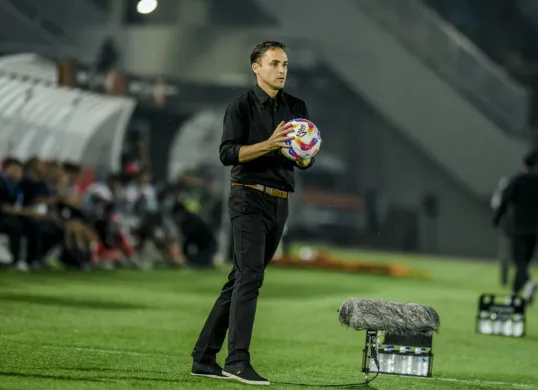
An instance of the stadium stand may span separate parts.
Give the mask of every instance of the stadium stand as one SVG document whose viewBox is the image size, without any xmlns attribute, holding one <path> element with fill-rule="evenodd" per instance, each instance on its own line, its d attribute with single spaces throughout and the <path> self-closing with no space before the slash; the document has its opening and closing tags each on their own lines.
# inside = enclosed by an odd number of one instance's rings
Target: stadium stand
<svg viewBox="0 0 538 390">
<path fill-rule="evenodd" d="M 53 161 L 74 163 L 83 167 L 84 175 L 78 185 L 79 191 L 88 188 L 96 174 L 102 178 L 107 173 L 120 169 L 121 155 L 125 132 L 136 104 L 133 98 L 125 97 L 107 96 L 58 85 L 58 72 L 56 63 L 32 53 L 0 57 L 0 125 L 2 132 L 0 139 L 0 155 L 2 159 L 13 157 L 25 162 L 34 156 L 44 161 Z M 5 262 L 7 257 L 4 250 L 0 256 Z"/>
<path fill-rule="evenodd" d="M 56 63 L 34 53 L 19 53 L 0 57 L 0 72 L 31 79 L 32 80 L 37 80 L 56 85 L 58 82 L 58 72 Z"/>
<path fill-rule="evenodd" d="M 409 0 L 399 1 L 397 7 L 389 0 L 358 2 L 359 7 L 375 20 L 379 21 L 395 38 L 402 42 L 416 55 L 431 68 L 441 76 L 503 129 L 519 137 L 529 137 L 529 120 L 532 91 L 528 86 L 511 77 L 509 73 L 490 58 L 464 34 L 448 21 L 444 19 L 424 2 Z"/>
</svg>

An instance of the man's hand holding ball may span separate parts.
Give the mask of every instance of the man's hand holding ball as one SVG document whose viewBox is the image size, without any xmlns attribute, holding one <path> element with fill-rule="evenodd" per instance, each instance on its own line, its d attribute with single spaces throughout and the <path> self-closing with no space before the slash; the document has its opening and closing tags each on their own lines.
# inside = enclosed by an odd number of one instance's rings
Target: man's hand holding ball
<svg viewBox="0 0 538 390">
<path fill-rule="evenodd" d="M 295 162 L 297 166 L 303 169 L 311 165 L 311 159 L 319 152 L 322 140 L 320 132 L 314 123 L 305 119 L 300 118 L 289 121 L 285 126 L 287 133 L 288 139 L 284 141 L 284 146 L 280 149 L 284 156 Z M 289 125 L 291 125 L 291 132 L 290 130 Z"/>
</svg>

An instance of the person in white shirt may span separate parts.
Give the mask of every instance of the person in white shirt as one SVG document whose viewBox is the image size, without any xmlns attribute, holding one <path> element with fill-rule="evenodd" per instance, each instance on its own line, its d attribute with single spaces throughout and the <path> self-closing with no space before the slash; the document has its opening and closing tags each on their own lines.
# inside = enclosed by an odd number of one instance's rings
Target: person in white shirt
<svg viewBox="0 0 538 390">
<path fill-rule="evenodd" d="M 110 174 L 105 182 L 97 182 L 91 185 L 86 191 L 82 199 L 82 203 L 84 211 L 92 221 L 93 225 L 99 236 L 101 242 L 100 249 L 100 253 L 105 253 L 115 259 L 117 257 L 113 254 L 118 248 L 126 257 L 123 264 L 131 266 L 139 266 L 139 261 L 136 255 L 136 252 L 129 240 L 128 236 L 122 227 L 119 219 L 116 213 L 119 200 L 122 193 L 122 186 L 121 177 L 116 174 Z"/>
<path fill-rule="evenodd" d="M 82 207 L 84 211 L 91 219 L 95 220 L 102 219 L 105 215 L 107 211 L 114 207 L 117 197 L 119 196 L 121 189 L 121 183 L 117 175 L 110 174 L 105 182 L 101 181 L 96 182 L 91 185 L 82 196 Z"/>
<path fill-rule="evenodd" d="M 158 208 L 157 198 L 155 189 L 151 182 L 151 175 L 147 170 L 143 169 L 139 174 L 136 181 L 128 184 L 123 191 L 120 208 L 124 212 L 142 217 L 146 212 L 155 212 Z"/>
</svg>

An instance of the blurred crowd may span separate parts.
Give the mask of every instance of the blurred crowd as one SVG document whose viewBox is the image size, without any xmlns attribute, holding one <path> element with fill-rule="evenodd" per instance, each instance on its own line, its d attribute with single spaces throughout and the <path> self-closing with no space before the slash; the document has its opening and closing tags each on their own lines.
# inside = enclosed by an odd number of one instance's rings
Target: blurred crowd
<svg viewBox="0 0 538 390">
<path fill-rule="evenodd" d="M 26 161 L 21 161 L 15 158 L 6 158 L 2 163 L 0 181 L 0 233 L 10 258 L 1 260 L 5 266 L 22 271 L 39 270 L 51 267 L 85 270 L 125 267 L 146 269 L 158 266 L 208 268 L 214 267 L 218 263 L 216 234 L 220 217 L 219 202 L 215 200 L 207 180 L 193 172 L 185 172 L 174 182 L 154 186 L 148 166 L 135 166 L 128 162 L 120 172 L 108 173 L 103 179 L 97 179 L 92 170 L 70 162 L 46 161 L 34 157 Z M 210 210 L 206 215 L 201 215 L 200 210 Z"/>
</svg>

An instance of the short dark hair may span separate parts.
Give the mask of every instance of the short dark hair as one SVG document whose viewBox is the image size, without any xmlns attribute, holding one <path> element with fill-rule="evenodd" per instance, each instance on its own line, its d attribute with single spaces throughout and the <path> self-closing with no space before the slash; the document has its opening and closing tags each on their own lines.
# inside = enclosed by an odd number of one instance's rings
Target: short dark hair
<svg viewBox="0 0 538 390">
<path fill-rule="evenodd" d="M 281 49 L 285 50 L 286 46 L 282 43 L 277 41 L 265 41 L 256 45 L 252 51 L 250 58 L 251 65 L 259 61 L 260 58 L 269 50 L 277 48 L 281 48 Z"/>
<path fill-rule="evenodd" d="M 62 164 L 62 168 L 63 168 L 65 172 L 75 174 L 80 172 L 81 171 L 81 167 L 80 165 L 73 162 L 71 162 L 67 161 Z"/>
<path fill-rule="evenodd" d="M 7 157 L 3 162 L 3 167 L 6 168 L 12 165 L 17 165 L 21 167 L 25 166 L 24 165 L 22 161 L 14 157 Z"/>
<path fill-rule="evenodd" d="M 38 157 L 37 156 L 33 156 L 24 162 L 24 168 L 27 169 L 33 169 L 40 161 Z"/>
</svg>

